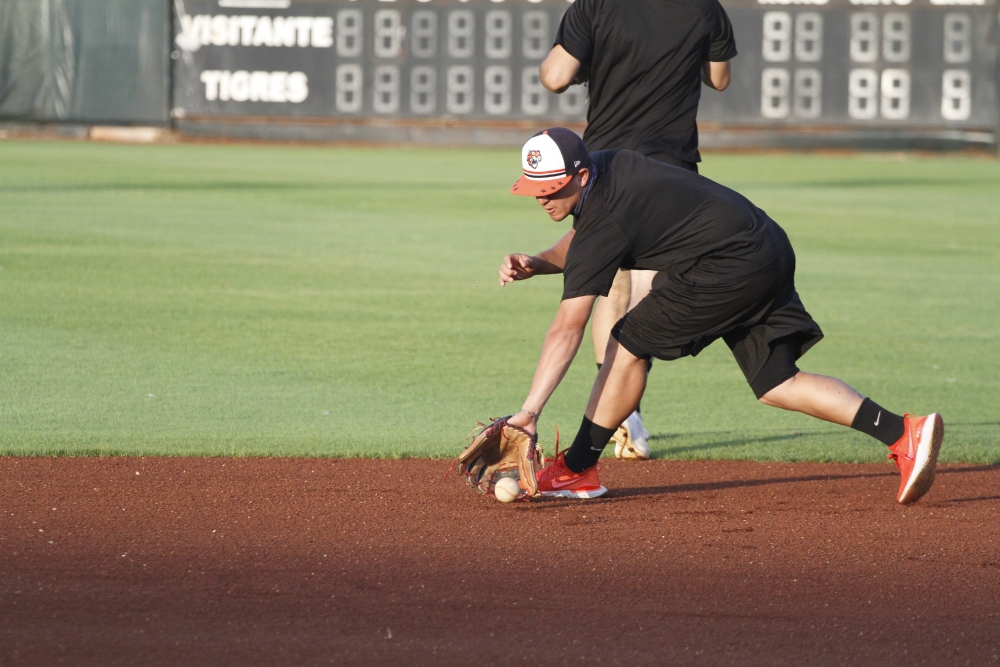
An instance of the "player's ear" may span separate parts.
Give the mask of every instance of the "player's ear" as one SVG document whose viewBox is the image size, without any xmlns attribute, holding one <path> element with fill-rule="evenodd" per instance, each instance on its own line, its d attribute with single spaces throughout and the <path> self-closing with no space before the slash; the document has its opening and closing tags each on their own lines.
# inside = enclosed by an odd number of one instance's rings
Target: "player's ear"
<svg viewBox="0 0 1000 667">
<path fill-rule="evenodd" d="M 588 168 L 583 168 L 578 171 L 577 175 L 579 178 L 579 184 L 581 188 L 585 188 L 589 180 L 590 174 Z"/>
</svg>

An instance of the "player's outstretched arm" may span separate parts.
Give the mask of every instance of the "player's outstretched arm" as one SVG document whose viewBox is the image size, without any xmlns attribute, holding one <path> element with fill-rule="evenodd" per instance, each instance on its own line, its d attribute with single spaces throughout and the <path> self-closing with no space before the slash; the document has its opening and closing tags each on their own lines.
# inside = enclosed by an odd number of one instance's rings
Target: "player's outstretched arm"
<svg viewBox="0 0 1000 667">
<path fill-rule="evenodd" d="M 535 275 L 557 274 L 562 272 L 565 265 L 566 254 L 576 230 L 570 229 L 554 246 L 533 256 L 517 253 L 507 255 L 504 259 L 499 270 L 500 285 L 503 286 L 511 281 L 527 279 Z"/>
<path fill-rule="evenodd" d="M 562 46 L 557 44 L 551 50 L 540 66 L 539 74 L 541 82 L 546 88 L 555 93 L 562 93 L 572 84 L 581 65 L 580 61 L 566 51 Z"/>
<path fill-rule="evenodd" d="M 545 340 L 530 392 L 522 407 L 522 411 L 516 414 L 510 419 L 510 423 L 521 427 L 531 433 L 537 432 L 537 419 L 550 397 L 565 375 L 577 352 L 583 337 L 585 328 L 593 307 L 596 296 L 581 296 L 562 301 Z"/>
</svg>

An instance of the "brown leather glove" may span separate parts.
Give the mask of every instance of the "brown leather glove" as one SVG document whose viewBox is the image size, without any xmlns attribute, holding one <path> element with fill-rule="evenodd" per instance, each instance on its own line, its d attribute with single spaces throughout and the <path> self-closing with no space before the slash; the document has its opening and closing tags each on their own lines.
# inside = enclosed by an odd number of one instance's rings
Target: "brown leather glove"
<svg viewBox="0 0 1000 667">
<path fill-rule="evenodd" d="M 519 500 L 539 496 L 536 477 L 543 464 L 543 455 L 537 444 L 537 436 L 528 433 L 519 427 L 506 423 L 512 415 L 493 420 L 489 425 L 479 423 L 479 428 L 471 434 L 472 443 L 461 453 L 453 464 L 465 478 L 468 484 L 484 494 L 492 493 L 496 482 L 502 477 L 511 477 L 517 481 L 521 489 Z"/>
</svg>

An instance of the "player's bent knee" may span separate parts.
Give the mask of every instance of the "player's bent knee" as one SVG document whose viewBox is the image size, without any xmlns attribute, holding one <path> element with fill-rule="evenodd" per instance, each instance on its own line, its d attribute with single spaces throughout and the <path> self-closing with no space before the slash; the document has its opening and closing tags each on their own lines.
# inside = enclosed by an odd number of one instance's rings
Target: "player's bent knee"
<svg viewBox="0 0 1000 667">
<path fill-rule="evenodd" d="M 778 396 L 766 395 L 757 400 L 761 403 L 771 407 L 775 407 L 781 409 L 788 409 L 788 404 Z"/>
<path fill-rule="evenodd" d="M 784 409 L 793 409 L 795 390 L 795 382 L 798 374 L 795 375 L 763 394 L 758 400 L 762 403 L 769 406 Z"/>
<path fill-rule="evenodd" d="M 616 372 L 631 372 L 632 367 L 641 367 L 644 374 L 646 366 L 646 360 L 635 355 L 619 342 L 614 336 L 610 336 L 605 353 L 605 365 L 610 365 Z"/>
</svg>

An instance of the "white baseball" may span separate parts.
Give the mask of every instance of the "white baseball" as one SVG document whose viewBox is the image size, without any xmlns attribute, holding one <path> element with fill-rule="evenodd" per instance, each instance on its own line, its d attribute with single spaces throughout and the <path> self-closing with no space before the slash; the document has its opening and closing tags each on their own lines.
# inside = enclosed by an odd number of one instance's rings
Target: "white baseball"
<svg viewBox="0 0 1000 667">
<path fill-rule="evenodd" d="M 507 503 L 514 501 L 518 496 L 520 491 L 520 487 L 517 480 L 510 477 L 503 477 L 496 482 L 494 492 L 496 497 L 500 502 Z"/>
</svg>

